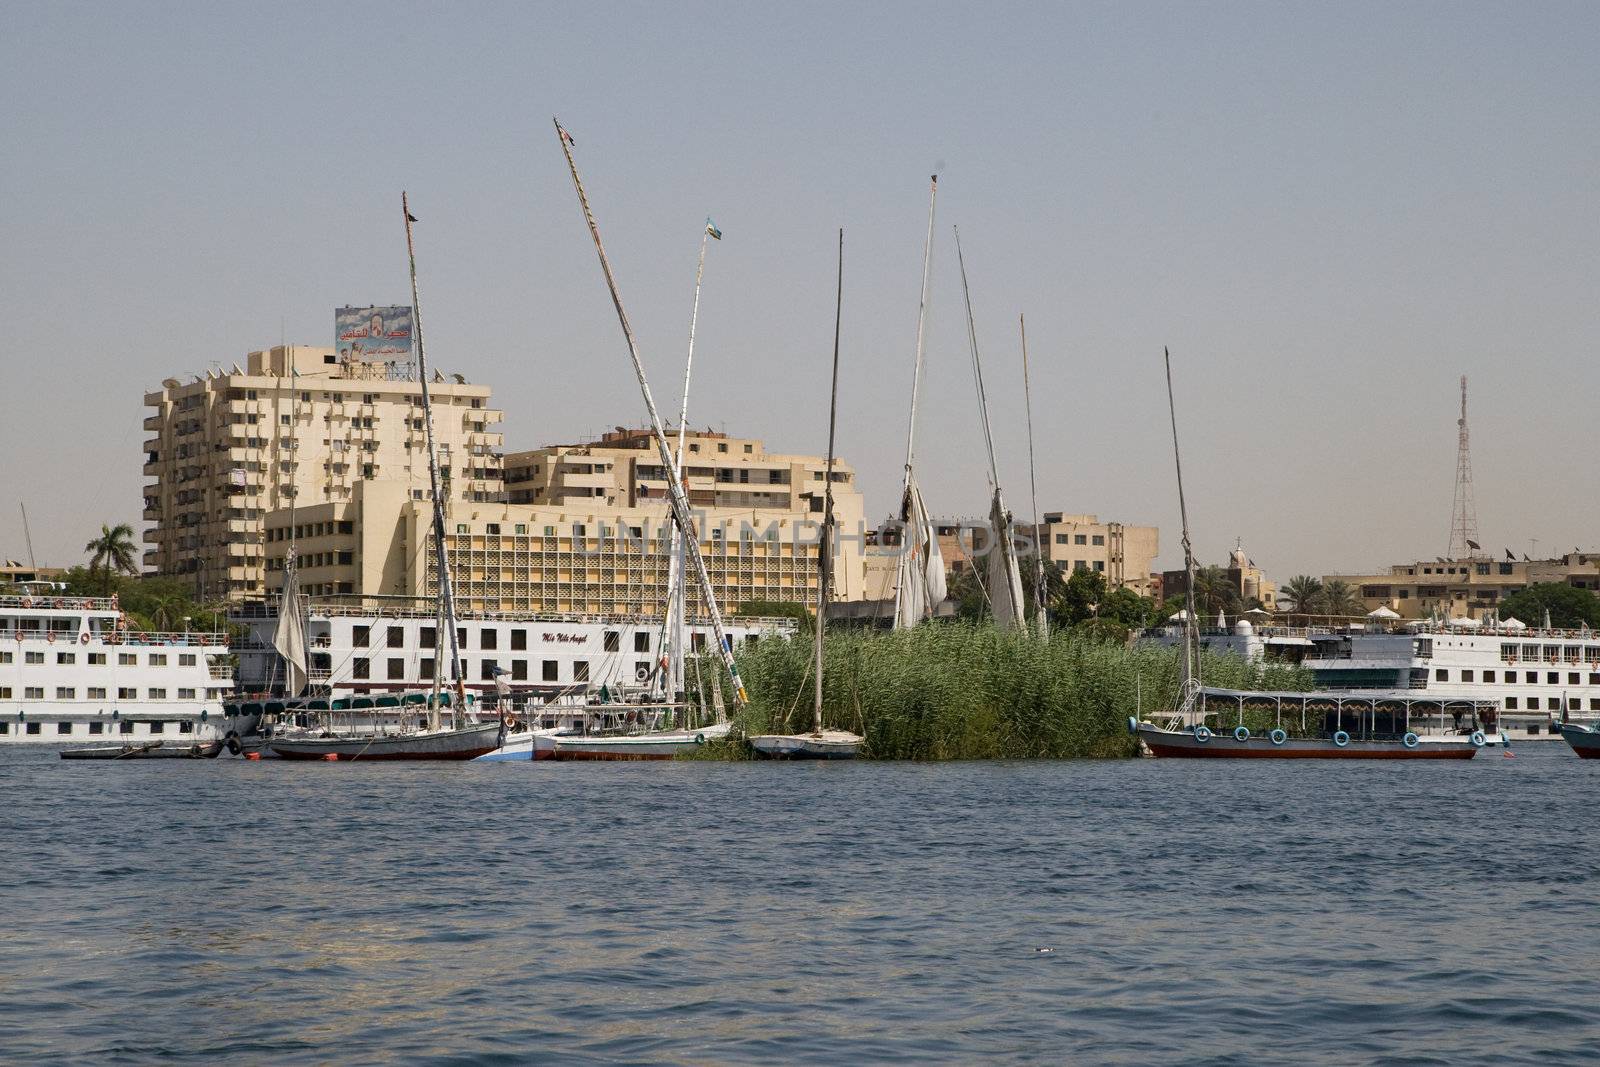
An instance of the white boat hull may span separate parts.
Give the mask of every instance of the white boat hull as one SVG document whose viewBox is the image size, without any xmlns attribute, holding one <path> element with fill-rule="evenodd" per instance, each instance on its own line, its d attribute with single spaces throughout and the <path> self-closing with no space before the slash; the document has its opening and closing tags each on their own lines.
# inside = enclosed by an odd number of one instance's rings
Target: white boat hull
<svg viewBox="0 0 1600 1067">
<path fill-rule="evenodd" d="M 697 749 L 709 742 L 725 738 L 731 728 L 730 724 L 722 723 L 695 730 L 673 730 L 634 735 L 608 736 L 558 736 L 553 739 L 553 752 L 548 757 L 557 760 L 615 761 L 668 760 Z"/>
<path fill-rule="evenodd" d="M 865 739 L 847 731 L 825 730 L 820 733 L 811 733 L 791 735 L 757 735 L 748 739 L 757 755 L 763 758 L 819 760 L 857 758 Z"/>
</svg>

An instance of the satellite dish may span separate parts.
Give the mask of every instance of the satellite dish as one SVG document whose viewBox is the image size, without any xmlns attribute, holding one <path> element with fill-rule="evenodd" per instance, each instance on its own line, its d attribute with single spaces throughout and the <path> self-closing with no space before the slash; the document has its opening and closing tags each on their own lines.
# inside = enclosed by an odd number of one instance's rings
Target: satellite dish
<svg viewBox="0 0 1600 1067">
<path fill-rule="evenodd" d="M 174 378 L 166 378 L 162 383 L 164 387 L 169 389 L 176 388 L 180 385 L 179 380 Z"/>
<path fill-rule="evenodd" d="M 455 373 L 451 375 L 456 384 L 465 385 L 466 381 L 463 374 Z"/>
</svg>

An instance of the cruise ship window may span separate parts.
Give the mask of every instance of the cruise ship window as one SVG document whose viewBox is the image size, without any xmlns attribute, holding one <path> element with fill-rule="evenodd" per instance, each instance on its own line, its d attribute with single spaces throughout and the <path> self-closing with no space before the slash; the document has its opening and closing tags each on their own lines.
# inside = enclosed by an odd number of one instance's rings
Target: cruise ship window
<svg viewBox="0 0 1600 1067">
<path fill-rule="evenodd" d="M 105 653 L 87 653 L 87 663 L 90 665 L 106 665 L 107 658 Z"/>
<path fill-rule="evenodd" d="M 88 724 L 88 732 L 92 735 L 98 735 L 103 733 L 103 723 L 99 722 L 92 722 Z"/>
<path fill-rule="evenodd" d="M 0 664 L 10 664 L 14 662 L 14 653 L 7 651 L 0 651 Z"/>
<path fill-rule="evenodd" d="M 42 686 L 29 686 L 24 688 L 24 699 L 29 700 L 44 700 L 44 690 Z"/>
<path fill-rule="evenodd" d="M 163 700 L 167 699 L 167 693 L 165 688 L 153 688 L 149 689 L 149 700 Z"/>
<path fill-rule="evenodd" d="M 102 700 L 106 699 L 107 691 L 104 687 L 89 687 L 87 690 L 87 698 L 91 700 Z"/>
<path fill-rule="evenodd" d="M 496 660 L 492 659 L 484 659 L 481 663 L 481 676 L 482 680 L 491 681 L 494 679 L 496 669 L 498 665 Z"/>
<path fill-rule="evenodd" d="M 558 661 L 544 660 L 542 663 L 542 681 L 553 682 L 558 680 Z"/>
<path fill-rule="evenodd" d="M 404 659 L 399 657 L 392 657 L 388 659 L 387 668 L 387 676 L 389 680 L 404 680 Z"/>
<path fill-rule="evenodd" d="M 165 722 L 159 721 L 152 721 L 149 725 L 149 732 L 152 734 L 159 734 L 164 732 Z"/>
<path fill-rule="evenodd" d="M 1568 685 L 1576 685 L 1581 684 L 1579 680 L 1580 676 L 1578 672 L 1569 672 L 1568 677 Z"/>
<path fill-rule="evenodd" d="M 12 687 L 0 687 L 0 700 L 8 700 L 12 699 Z"/>
<path fill-rule="evenodd" d="M 1507 696 L 1504 701 L 1505 710 L 1518 710 L 1519 697 L 1514 696 Z"/>
<path fill-rule="evenodd" d="M 119 725 L 119 732 L 123 734 L 129 734 L 133 733 L 133 723 L 130 721 L 122 721 Z"/>
<path fill-rule="evenodd" d="M 488 627 L 480 628 L 480 649 L 493 650 L 497 648 L 498 644 L 498 632 L 494 629 Z"/>
<path fill-rule="evenodd" d="M 167 654 L 151 653 L 149 659 L 150 666 L 167 666 Z"/>
<path fill-rule="evenodd" d="M 368 658 L 362 657 L 353 658 L 352 665 L 352 675 L 354 679 L 367 680 L 370 676 L 370 662 Z"/>
<path fill-rule="evenodd" d="M 573 662 L 573 681 L 589 681 L 589 663 L 584 660 L 578 660 Z"/>
<path fill-rule="evenodd" d="M 72 652 L 57 652 L 57 664 L 72 664 L 76 662 L 76 655 Z"/>
<path fill-rule="evenodd" d="M 519 659 L 512 661 L 512 680 L 517 681 L 525 681 L 528 677 L 528 664 L 526 660 Z"/>
<path fill-rule="evenodd" d="M 119 687 L 118 692 L 118 700 L 132 700 L 137 699 L 136 690 L 130 687 Z"/>
<path fill-rule="evenodd" d="M 603 636 L 603 649 L 607 652 L 614 652 L 620 650 L 620 631 L 612 630 L 605 630 Z"/>
<path fill-rule="evenodd" d="M 1600 711 L 1600 698 L 1590 698 L 1589 705 L 1591 711 Z"/>
<path fill-rule="evenodd" d="M 353 627 L 352 634 L 352 647 L 359 648 L 364 648 L 369 647 L 371 626 L 366 625 L 358 625 Z"/>
<path fill-rule="evenodd" d="M 70 734 L 72 731 L 72 724 L 68 722 L 60 722 L 57 726 L 57 730 L 58 734 Z"/>
<path fill-rule="evenodd" d="M 75 699 L 75 689 L 72 687 L 57 687 L 56 696 L 56 700 L 68 700 Z"/>
<path fill-rule="evenodd" d="M 527 650 L 527 631 L 524 629 L 513 629 L 511 632 L 511 649 L 517 651 Z"/>
<path fill-rule="evenodd" d="M 387 634 L 388 648 L 402 648 L 404 645 L 404 631 L 402 626 L 389 626 Z"/>
<path fill-rule="evenodd" d="M 1460 680 L 1463 682 L 1474 682 L 1474 671 L 1470 669 L 1465 669 L 1461 671 L 1461 676 Z M 1489 681 L 1493 679 L 1486 675 L 1485 681 Z"/>
<path fill-rule="evenodd" d="M 137 659 L 136 654 L 130 653 L 118 653 L 118 665 L 125 666 L 136 665 Z"/>
<path fill-rule="evenodd" d="M 1560 672 L 1547 672 L 1546 677 L 1547 683 L 1552 685 L 1559 684 Z"/>
<path fill-rule="evenodd" d="M 1540 705 L 1540 697 L 1527 697 L 1527 708 L 1530 710 L 1537 710 Z"/>
<path fill-rule="evenodd" d="M 434 659 L 430 657 L 419 660 L 419 679 L 431 681 L 434 675 Z"/>
<path fill-rule="evenodd" d="M 25 662 L 31 664 L 42 664 L 44 661 L 44 655 L 42 652 L 30 651 L 25 653 Z"/>
<path fill-rule="evenodd" d="M 196 656 L 193 654 L 179 654 L 179 666 L 196 666 Z"/>
<path fill-rule="evenodd" d="M 1483 673 L 1483 682 L 1488 683 L 1493 683 L 1497 680 L 1496 675 L 1496 671 L 1492 670 L 1485 670 Z"/>
<path fill-rule="evenodd" d="M 1436 669 L 1435 674 L 1435 681 L 1448 681 L 1448 671 L 1445 669 Z"/>
<path fill-rule="evenodd" d="M 41 733 L 41 724 L 36 722 L 31 722 L 26 724 L 26 734 L 35 735 Z"/>
<path fill-rule="evenodd" d="M 437 635 L 436 627 L 422 627 L 419 633 L 419 647 L 429 649 L 434 648 Z"/>
<path fill-rule="evenodd" d="M 1534 671 L 1524 672 L 1525 678 L 1525 682 L 1532 684 L 1537 683 L 1538 679 L 1538 673 Z"/>
<path fill-rule="evenodd" d="M 634 648 L 634 652 L 650 652 L 650 634 L 645 631 L 638 631 L 635 633 Z"/>
</svg>

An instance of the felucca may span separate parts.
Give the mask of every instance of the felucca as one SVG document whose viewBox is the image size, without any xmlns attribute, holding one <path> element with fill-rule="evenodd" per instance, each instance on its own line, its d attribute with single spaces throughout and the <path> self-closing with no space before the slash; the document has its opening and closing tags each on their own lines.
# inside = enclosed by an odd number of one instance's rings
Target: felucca
<svg viewBox="0 0 1600 1067">
<path fill-rule="evenodd" d="M 827 458 L 824 485 L 824 517 L 819 539 L 819 575 L 814 637 L 814 679 L 812 731 L 808 733 L 754 735 L 748 740 L 758 757 L 784 759 L 847 759 L 857 757 L 865 738 L 848 731 L 824 728 L 822 713 L 825 624 L 831 584 L 833 548 L 833 485 L 842 290 L 843 229 L 839 233 L 838 275 Z"/>
<path fill-rule="evenodd" d="M 454 593 L 445 534 L 445 506 L 436 448 L 412 230 L 413 218 L 405 192 L 402 197 L 416 336 L 418 366 L 432 496 L 433 538 L 439 577 L 440 631 L 448 636 L 452 698 L 447 701 L 440 698 L 439 685 L 443 672 L 436 670 L 434 692 L 421 698 L 427 707 L 426 727 L 412 729 L 412 719 L 401 717 L 398 733 L 361 735 L 337 732 L 333 707 L 327 713 L 324 729 L 315 736 L 273 738 L 269 746 L 280 758 L 306 760 L 469 760 L 498 748 L 503 741 L 504 719 L 471 723 L 461 668 Z M 450 716 L 448 725 L 442 720 L 441 705 L 447 705 Z M 399 704 L 414 702 L 402 695 Z"/>
</svg>

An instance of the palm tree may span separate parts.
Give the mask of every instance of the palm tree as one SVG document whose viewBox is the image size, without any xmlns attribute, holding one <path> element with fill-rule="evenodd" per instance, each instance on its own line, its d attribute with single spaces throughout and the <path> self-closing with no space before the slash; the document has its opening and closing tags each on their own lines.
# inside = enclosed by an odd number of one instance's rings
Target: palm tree
<svg viewBox="0 0 1600 1067">
<path fill-rule="evenodd" d="M 1209 565 L 1197 569 L 1195 577 L 1195 599 L 1200 621 L 1215 617 L 1218 612 L 1238 615 L 1243 608 L 1237 588 L 1230 579 L 1226 570 L 1218 565 Z"/>
<path fill-rule="evenodd" d="M 136 574 L 138 569 L 133 529 L 129 524 L 120 523 L 113 527 L 102 523 L 102 535 L 85 544 L 85 551 L 90 554 L 89 572 L 92 578 L 97 572 L 107 580 L 114 574 Z"/>
<path fill-rule="evenodd" d="M 1330 579 L 1322 589 L 1323 610 L 1331 616 L 1353 617 L 1361 613 L 1361 603 L 1353 587 L 1341 579 Z"/>
<path fill-rule="evenodd" d="M 1290 615 L 1305 617 L 1319 612 L 1322 606 L 1325 591 L 1319 579 L 1304 574 L 1293 578 L 1283 586 L 1282 594 L 1289 601 Z"/>
</svg>

